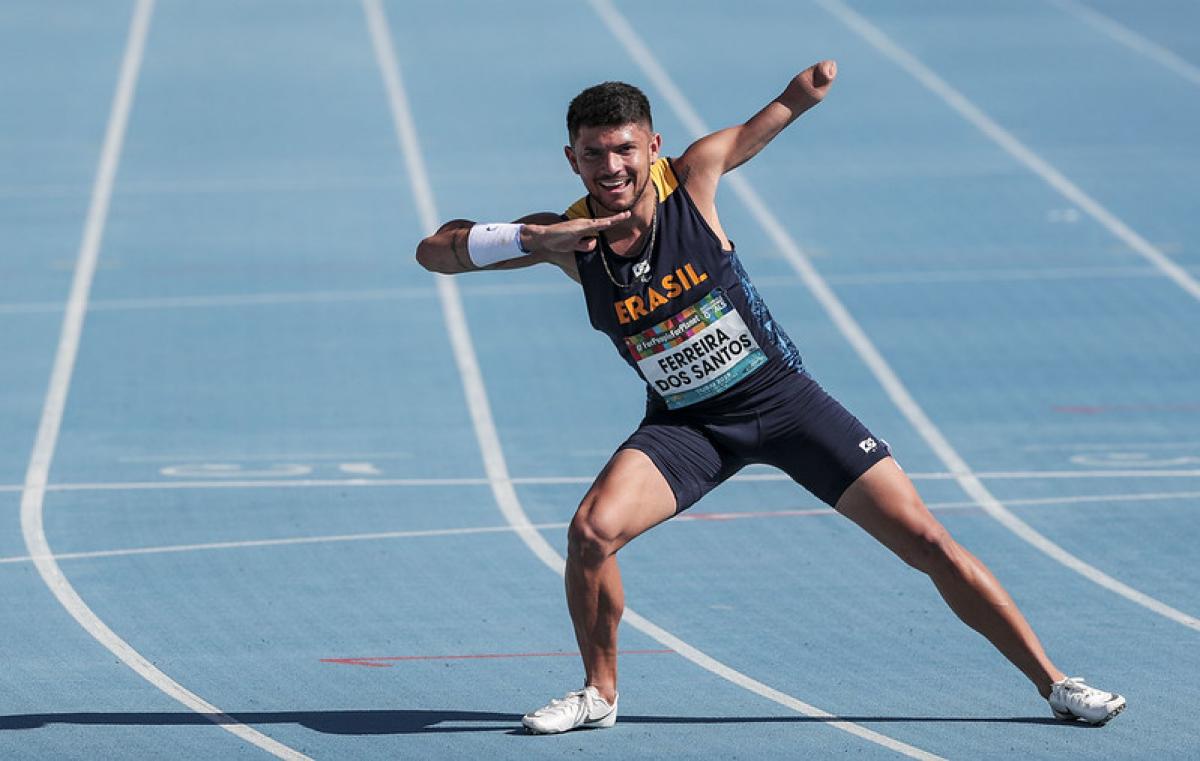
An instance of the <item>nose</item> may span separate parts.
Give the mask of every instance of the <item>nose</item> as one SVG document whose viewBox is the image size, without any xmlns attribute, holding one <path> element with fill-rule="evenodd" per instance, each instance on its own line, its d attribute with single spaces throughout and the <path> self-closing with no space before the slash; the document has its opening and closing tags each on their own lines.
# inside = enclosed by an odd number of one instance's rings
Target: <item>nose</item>
<svg viewBox="0 0 1200 761">
<path fill-rule="evenodd" d="M 606 171 L 612 174 L 616 174 L 620 172 L 623 167 L 623 163 L 619 154 L 615 152 L 611 152 L 606 155 L 605 167 Z"/>
</svg>

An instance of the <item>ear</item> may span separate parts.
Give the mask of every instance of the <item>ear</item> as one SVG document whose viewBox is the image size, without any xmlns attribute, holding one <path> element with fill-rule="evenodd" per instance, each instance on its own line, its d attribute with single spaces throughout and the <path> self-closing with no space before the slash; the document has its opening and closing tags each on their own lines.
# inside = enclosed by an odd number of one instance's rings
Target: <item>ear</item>
<svg viewBox="0 0 1200 761">
<path fill-rule="evenodd" d="M 572 147 L 568 145 L 569 146 L 564 146 L 564 154 L 570 165 L 573 172 L 578 175 L 580 174 L 578 166 L 577 159 Z"/>
<path fill-rule="evenodd" d="M 659 158 L 659 154 L 661 147 L 661 133 L 654 133 L 650 140 L 649 147 L 651 164 Z"/>
</svg>

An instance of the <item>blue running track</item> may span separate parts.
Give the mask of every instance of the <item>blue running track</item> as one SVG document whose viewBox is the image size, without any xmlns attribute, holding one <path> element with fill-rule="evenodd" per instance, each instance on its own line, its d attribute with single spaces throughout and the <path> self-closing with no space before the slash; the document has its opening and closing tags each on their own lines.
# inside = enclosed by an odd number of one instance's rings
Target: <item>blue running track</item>
<svg viewBox="0 0 1200 761">
<path fill-rule="evenodd" d="M 717 2 L 340 0 L 7 2 L 0 24 L 0 594 L 3 598 L 0 758 L 632 759 L 925 758 L 1197 758 L 1200 695 L 1200 339 L 1200 8 L 1191 3 L 1102 0 Z M 696 131 L 744 120 L 809 63 L 836 57 L 841 73 L 831 96 L 722 186 L 722 219 L 756 282 L 818 379 L 889 443 L 938 517 L 1004 581 L 1060 666 L 1128 696 L 1129 711 L 1104 729 L 1058 723 L 1021 675 L 947 610 L 928 581 L 776 472 L 755 467 L 621 553 L 630 610 L 622 630 L 622 716 L 615 730 L 533 738 L 519 731 L 519 715 L 581 683 L 557 567 L 567 522 L 591 478 L 641 417 L 641 387 L 587 320 L 578 288 L 550 267 L 439 279 L 414 263 L 415 243 L 442 218 L 504 219 L 567 206 L 582 190 L 562 157 L 564 104 L 587 84 L 621 78 L 648 90 L 667 155 L 679 155 Z"/>
</svg>

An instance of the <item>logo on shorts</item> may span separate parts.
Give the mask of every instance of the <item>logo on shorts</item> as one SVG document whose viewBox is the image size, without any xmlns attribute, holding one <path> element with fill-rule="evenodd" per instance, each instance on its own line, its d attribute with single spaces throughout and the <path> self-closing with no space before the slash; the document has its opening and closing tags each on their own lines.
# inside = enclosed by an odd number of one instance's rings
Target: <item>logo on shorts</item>
<svg viewBox="0 0 1200 761">
<path fill-rule="evenodd" d="M 874 438 L 869 437 L 861 442 L 857 445 L 866 453 L 869 454 L 877 449 L 878 445 Z"/>
</svg>

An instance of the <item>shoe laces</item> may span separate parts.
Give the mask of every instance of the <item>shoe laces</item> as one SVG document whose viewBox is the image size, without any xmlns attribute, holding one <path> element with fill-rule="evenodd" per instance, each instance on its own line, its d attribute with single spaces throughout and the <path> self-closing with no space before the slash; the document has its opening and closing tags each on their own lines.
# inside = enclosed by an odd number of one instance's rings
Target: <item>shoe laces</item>
<svg viewBox="0 0 1200 761">
<path fill-rule="evenodd" d="M 1086 684 L 1082 677 L 1068 677 L 1057 685 L 1060 689 L 1060 694 L 1063 700 L 1079 704 L 1085 704 L 1093 700 L 1104 697 L 1102 692 Z"/>
<path fill-rule="evenodd" d="M 541 716 L 545 716 L 553 713 L 578 711 L 580 705 L 587 702 L 586 688 L 582 690 L 570 692 L 560 699 L 553 699 L 545 706 L 539 710 L 535 711 L 534 715 Z"/>
</svg>

